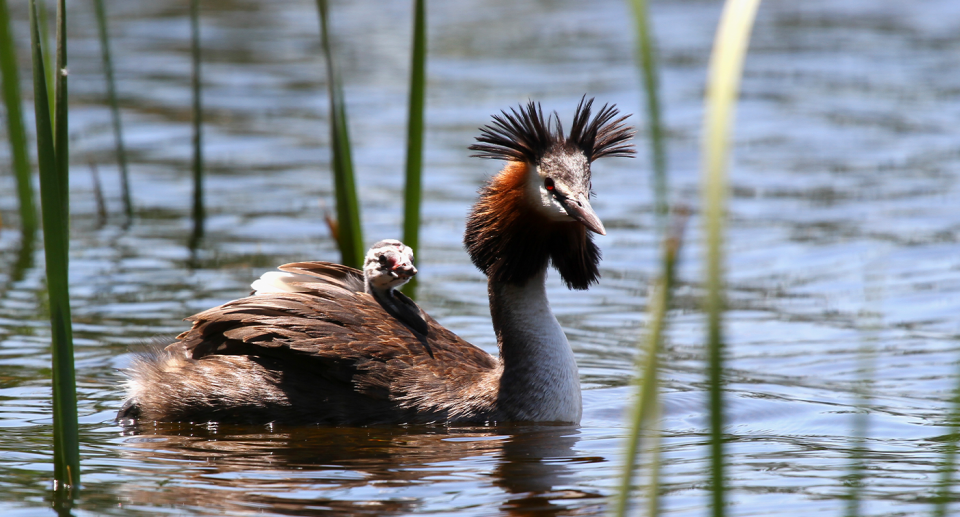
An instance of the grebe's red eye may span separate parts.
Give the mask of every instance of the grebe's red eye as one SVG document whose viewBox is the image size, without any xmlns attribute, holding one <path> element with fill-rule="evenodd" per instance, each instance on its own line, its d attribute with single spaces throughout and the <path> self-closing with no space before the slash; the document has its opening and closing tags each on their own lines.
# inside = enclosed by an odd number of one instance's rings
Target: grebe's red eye
<svg viewBox="0 0 960 517">
<path fill-rule="evenodd" d="M 555 189 L 554 181 L 550 178 L 549 177 L 545 179 L 544 183 L 546 190 L 551 191 Z"/>
</svg>

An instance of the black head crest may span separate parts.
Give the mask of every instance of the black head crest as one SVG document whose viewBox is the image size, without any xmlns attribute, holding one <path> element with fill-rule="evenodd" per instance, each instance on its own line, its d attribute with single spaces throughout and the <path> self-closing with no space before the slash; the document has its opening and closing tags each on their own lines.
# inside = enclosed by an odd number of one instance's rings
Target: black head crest
<svg viewBox="0 0 960 517">
<path fill-rule="evenodd" d="M 591 162 L 599 158 L 607 156 L 633 157 L 636 153 L 634 146 L 629 142 L 635 133 L 632 127 L 622 124 L 630 115 L 618 117 L 619 113 L 615 105 L 604 104 L 593 119 L 590 119 L 591 107 L 594 99 L 586 100 L 584 95 L 577 108 L 567 143 L 579 147 Z M 559 135 L 562 139 L 562 130 Z"/>
<path fill-rule="evenodd" d="M 581 150 L 590 162 L 605 156 L 635 156 L 635 149 L 629 141 L 635 133 L 632 128 L 622 124 L 630 115 L 617 118 L 619 112 L 614 105 L 604 105 L 591 120 L 592 98 L 588 100 L 584 96 L 577 107 L 569 137 L 565 137 L 562 126 L 556 113 L 545 119 L 540 104 L 529 100 L 526 106 L 510 109 L 510 113 L 504 110 L 500 115 L 494 115 L 492 124 L 480 128 L 481 136 L 477 137 L 478 144 L 471 145 L 468 149 L 478 151 L 475 157 L 534 163 L 538 163 L 545 154 L 553 150 Z"/>
</svg>

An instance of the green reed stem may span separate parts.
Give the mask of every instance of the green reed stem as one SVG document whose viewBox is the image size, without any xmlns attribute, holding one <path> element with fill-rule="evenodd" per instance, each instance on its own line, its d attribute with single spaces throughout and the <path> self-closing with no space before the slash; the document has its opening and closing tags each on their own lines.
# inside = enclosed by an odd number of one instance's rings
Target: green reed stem
<svg viewBox="0 0 960 517">
<path fill-rule="evenodd" d="M 707 254 L 705 267 L 707 288 L 706 305 L 708 316 L 708 375 L 711 436 L 710 445 L 712 508 L 714 517 L 722 517 L 725 512 L 725 492 L 723 427 L 724 423 L 723 382 L 723 358 L 722 315 L 724 308 L 723 283 L 723 243 L 728 189 L 727 168 L 729 160 L 732 126 L 746 51 L 759 0 L 726 0 L 711 55 L 708 74 L 702 152 L 703 166 L 703 220 Z"/>
<path fill-rule="evenodd" d="M 854 416 L 853 431 L 853 442 L 851 446 L 849 473 L 845 478 L 849 486 L 845 517 L 856 517 L 860 515 L 864 473 L 865 471 L 866 441 L 869 425 L 869 419 L 868 408 L 870 401 L 869 391 L 868 387 L 863 385 L 867 382 L 869 377 L 867 373 L 856 389 L 857 403 L 856 401 L 857 412 Z M 868 351 L 861 350 L 862 362 L 866 363 Z M 867 369 L 872 371 L 872 367 Z"/>
<path fill-rule="evenodd" d="M 419 252 L 419 231 L 421 218 L 423 143 L 424 123 L 426 52 L 426 27 L 425 0 L 414 0 L 414 18 L 408 115 L 404 219 L 403 242 L 413 249 L 415 254 Z M 404 292 L 410 296 L 415 298 L 416 282 L 415 276 L 404 288 Z"/>
<path fill-rule="evenodd" d="M 686 216 L 682 214 L 677 220 L 677 228 L 663 240 L 662 273 L 651 301 L 650 309 L 651 321 L 645 345 L 643 362 L 639 365 L 638 395 L 631 416 L 631 432 L 628 438 L 620 487 L 616 496 L 613 515 L 621 517 L 627 515 L 638 453 L 644 436 L 648 437 L 652 454 L 649 487 L 647 493 L 647 514 L 652 517 L 660 514 L 659 492 L 660 482 L 660 436 L 659 419 L 661 410 L 659 396 L 659 378 L 660 352 L 675 281 L 675 273 Z"/>
<path fill-rule="evenodd" d="M 46 4 L 46 0 L 41 0 L 38 5 L 41 42 L 42 44 L 41 50 L 45 55 L 49 56 L 51 47 L 50 42 L 50 35 Z M 55 81 L 54 68 L 55 64 L 54 60 L 47 59 L 44 69 L 48 93 L 49 107 L 50 113 L 55 116 L 55 107 L 54 103 L 55 97 Z M 50 122 L 55 125 L 55 119 Z"/>
<path fill-rule="evenodd" d="M 656 62 L 649 22 L 647 0 L 630 0 L 634 13 L 638 65 L 642 73 L 646 97 L 648 130 L 650 135 L 657 233 L 664 241 L 661 277 L 650 306 L 651 324 L 646 342 L 644 362 L 639 366 L 640 371 L 637 401 L 631 415 L 631 431 L 626 448 L 624 469 L 621 480 L 621 486 L 614 503 L 614 515 L 625 516 L 629 506 L 638 452 L 644 435 L 650 443 L 651 457 L 650 477 L 647 501 L 647 514 L 652 516 L 659 515 L 660 458 L 659 399 L 659 355 L 674 279 L 675 262 L 679 239 L 675 241 L 665 235 L 667 204 L 666 165 Z"/>
<path fill-rule="evenodd" d="M 5 290 L 9 290 L 12 286 L 21 281 L 25 278 L 28 271 L 32 270 L 34 263 L 34 252 L 36 241 L 36 233 L 23 234 L 19 247 L 16 260 L 9 272 L 8 283 Z"/>
<path fill-rule="evenodd" d="M 199 18 L 199 0 L 191 0 L 190 5 L 191 39 L 192 72 L 193 144 L 193 159 L 192 163 L 193 181 L 193 194 L 192 217 L 194 225 L 189 248 L 195 249 L 204 233 L 205 210 L 204 201 L 204 172 L 202 130 L 203 118 L 202 102 L 201 69 L 200 29 Z"/>
<path fill-rule="evenodd" d="M 54 109 L 55 117 L 53 121 L 54 134 L 57 162 L 57 169 L 61 187 L 61 200 L 63 204 L 62 219 L 66 231 L 64 237 L 69 239 L 69 137 L 68 114 L 68 93 L 67 36 L 65 0 L 58 0 L 56 23 L 56 67 L 54 75 L 56 79 Z"/>
<path fill-rule="evenodd" d="M 127 161 L 123 140 L 121 120 L 116 91 L 114 74 L 110 49 L 106 14 L 103 0 L 94 0 L 101 50 L 101 54 L 106 82 L 109 103 L 111 111 L 112 121 L 118 164 L 120 171 L 121 189 L 125 213 L 128 219 L 132 218 L 133 212 L 129 183 Z"/>
<path fill-rule="evenodd" d="M 98 226 L 102 227 L 107 222 L 107 211 L 106 204 L 99 175 L 98 169 L 95 163 L 91 160 L 90 167 L 91 177 L 93 184 L 95 199 L 97 207 L 97 214 Z"/>
<path fill-rule="evenodd" d="M 949 431 L 943 454 L 943 459 L 940 470 L 940 478 L 934 500 L 933 516 L 938 517 L 947 517 L 949 504 L 954 498 L 952 491 L 954 481 L 953 477 L 956 466 L 956 461 L 958 445 L 958 438 L 960 438 L 960 372 L 958 372 L 956 385 L 951 401 L 952 407 L 948 416 Z"/>
<path fill-rule="evenodd" d="M 8 135 L 11 151 L 12 170 L 14 171 L 19 201 L 21 225 L 24 236 L 32 235 L 38 227 L 38 222 L 34 198 L 27 140 L 23 119 L 19 81 L 19 75 L 13 38 L 10 29 L 9 11 L 5 0 L 0 0 L 0 74 L 2 74 L 3 97 L 7 115 L 6 119 Z"/>
<path fill-rule="evenodd" d="M 876 331 L 881 328 L 878 313 L 865 309 L 861 322 L 867 322 L 861 328 L 861 342 L 858 352 L 859 378 L 854 387 L 855 404 L 857 411 L 854 415 L 850 453 L 850 463 L 845 480 L 849 488 L 845 513 L 845 517 L 858 517 L 861 513 L 861 503 L 866 469 L 867 441 L 869 434 L 869 408 L 872 401 L 871 388 L 875 374 L 875 351 Z M 878 286 L 882 284 L 879 277 L 871 270 L 865 275 L 866 295 L 867 302 L 871 302 L 879 298 Z"/>
<path fill-rule="evenodd" d="M 333 52 L 328 29 L 328 5 L 326 0 L 317 0 L 319 15 L 322 47 L 326 58 L 330 104 L 330 117 L 333 171 L 339 234 L 338 243 L 343 264 L 358 268 L 362 267 L 364 253 L 359 204 L 355 184 L 345 102 L 342 85 L 333 57 Z"/>
<path fill-rule="evenodd" d="M 53 360 L 54 473 L 57 492 L 72 494 L 72 488 L 79 487 L 79 441 L 76 391 L 68 284 L 68 189 L 67 130 L 66 21 L 64 0 L 59 1 L 57 21 L 57 69 L 56 128 L 52 127 L 47 92 L 35 0 L 30 0 L 30 16 L 37 140 L 38 163 L 40 171 L 41 203 L 50 308 Z"/>
<path fill-rule="evenodd" d="M 668 212 L 665 137 L 662 122 L 662 112 L 659 97 L 659 80 L 655 49 L 649 21 L 649 13 L 647 0 L 631 0 L 634 16 L 638 64 L 642 72 L 645 94 L 648 131 L 650 135 L 651 155 L 653 170 L 655 209 L 658 233 L 661 237 L 665 229 Z"/>
</svg>

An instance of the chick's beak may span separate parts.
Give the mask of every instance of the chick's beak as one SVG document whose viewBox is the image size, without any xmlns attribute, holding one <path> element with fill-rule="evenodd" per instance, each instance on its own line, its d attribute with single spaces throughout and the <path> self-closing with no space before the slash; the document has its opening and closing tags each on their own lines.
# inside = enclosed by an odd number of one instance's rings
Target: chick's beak
<svg viewBox="0 0 960 517">
<path fill-rule="evenodd" d="M 409 278 L 414 276 L 418 273 L 416 267 L 409 263 L 401 262 L 392 268 L 392 272 L 399 277 L 405 278 Z"/>
<path fill-rule="evenodd" d="M 588 230 L 601 235 L 605 235 L 605 229 L 601 221 L 594 211 L 589 202 L 588 198 L 585 194 L 581 193 L 580 194 L 572 195 L 565 198 L 561 202 L 568 215 L 581 222 Z"/>
</svg>

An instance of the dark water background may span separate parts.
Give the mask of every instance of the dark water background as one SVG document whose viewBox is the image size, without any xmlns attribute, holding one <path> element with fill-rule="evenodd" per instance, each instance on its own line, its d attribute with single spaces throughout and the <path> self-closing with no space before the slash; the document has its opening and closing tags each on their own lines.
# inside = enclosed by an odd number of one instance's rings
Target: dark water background
<svg viewBox="0 0 960 517">
<path fill-rule="evenodd" d="M 640 158 L 600 160 L 594 168 L 595 208 L 604 222 L 602 282 L 588 292 L 567 292 L 554 275 L 548 280 L 551 303 L 577 354 L 584 391 L 584 419 L 580 427 L 334 429 L 165 426 L 134 436 L 111 423 L 123 396 L 117 369 L 126 366 L 139 342 L 185 330 L 184 316 L 243 295 L 260 272 L 296 260 L 338 260 L 321 215 L 332 204 L 325 87 L 315 2 L 203 1 L 202 8 L 209 232 L 196 257 L 190 254 L 190 66 L 187 9 L 184 2 L 129 0 L 107 3 L 137 215 L 132 225 L 124 226 L 91 4 L 71 1 L 72 290 L 82 433 L 83 490 L 76 515 L 405 515 L 601 515 L 616 484 L 637 341 L 644 328 L 648 281 L 657 273 L 652 196 L 630 14 L 624 2 L 431 1 L 420 304 L 440 321 L 483 349 L 495 351 L 483 280 L 460 247 L 463 219 L 478 187 L 498 165 L 468 157 L 467 147 L 491 114 L 532 97 L 567 120 L 584 92 L 638 115 Z M 731 515 L 841 515 L 846 501 L 856 413 L 869 417 L 863 511 L 870 515 L 905 515 L 928 511 L 944 444 L 949 392 L 958 382 L 960 282 L 958 175 L 960 168 L 960 4 L 954 0 L 767 2 L 761 6 L 748 59 L 737 123 L 728 249 L 729 459 Z M 660 52 L 672 199 L 694 209 L 685 245 L 679 292 L 664 363 L 664 505 L 669 515 L 703 515 L 706 507 L 703 316 L 699 309 L 698 142 L 706 65 L 721 2 L 685 0 L 653 3 L 653 25 Z M 12 516 L 48 515 L 52 468 L 48 331 L 41 249 L 24 250 L 17 227 L 13 179 L 5 172 L 0 179 L 0 437 L 0 514 Z M 367 242 L 400 235 L 411 2 L 334 2 L 332 30 L 345 82 Z M 97 220 L 89 162 L 98 163 L 111 213 L 105 224 Z M 25 4 L 12 4 L 25 79 L 29 78 Z M 858 385 L 871 394 L 864 409 L 857 408 Z"/>
</svg>

